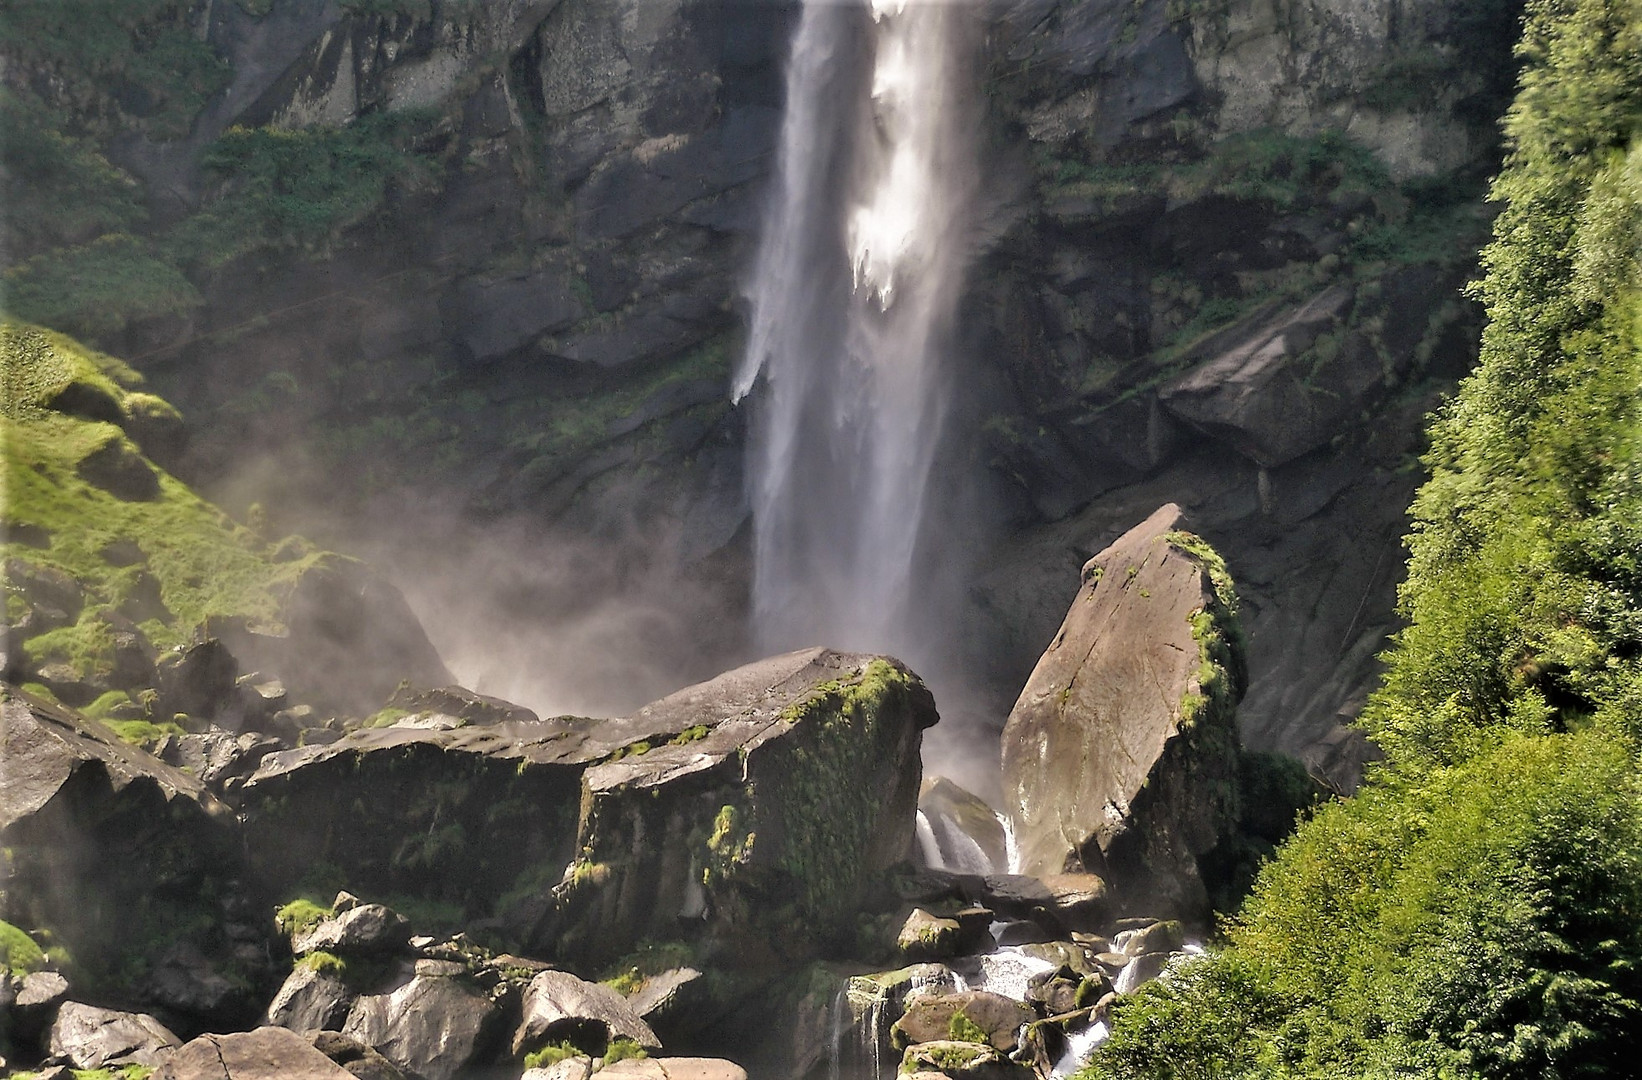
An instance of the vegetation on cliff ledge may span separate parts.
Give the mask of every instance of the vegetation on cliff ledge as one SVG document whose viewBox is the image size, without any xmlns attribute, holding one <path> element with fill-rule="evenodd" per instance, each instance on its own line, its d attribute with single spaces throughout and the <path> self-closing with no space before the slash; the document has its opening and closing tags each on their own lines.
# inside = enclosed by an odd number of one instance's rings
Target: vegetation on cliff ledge
<svg viewBox="0 0 1642 1080">
<path fill-rule="evenodd" d="M 1158 982 L 1115 1009 L 1112 1039 L 1090 1060 L 1083 1077 L 1423 1076 L 1556 1077 L 1630 1074 L 1642 1031 L 1642 636 L 1642 411 L 1635 389 L 1642 380 L 1642 142 L 1642 5 L 1635 0 L 1535 0 L 1526 13 L 1521 90 L 1506 120 L 1509 155 L 1493 194 L 1503 205 L 1477 293 L 1489 313 L 1479 367 L 1433 423 L 1429 479 L 1416 501 L 1402 608 L 1409 624 L 1388 655 L 1388 674 L 1364 721 L 1389 758 L 1362 793 L 1316 814 L 1269 864 L 1219 952 Z"/>
</svg>

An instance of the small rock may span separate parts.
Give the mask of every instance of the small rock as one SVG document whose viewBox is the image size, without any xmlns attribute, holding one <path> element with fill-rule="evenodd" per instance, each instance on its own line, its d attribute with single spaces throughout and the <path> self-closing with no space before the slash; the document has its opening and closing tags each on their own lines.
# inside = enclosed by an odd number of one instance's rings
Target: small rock
<svg viewBox="0 0 1642 1080">
<path fill-rule="evenodd" d="M 386 993 L 362 996 L 352 1005 L 342 1033 L 375 1048 L 402 1070 L 426 1080 L 451 1080 L 476 1064 L 476 1059 L 489 1043 L 500 1014 L 495 1002 L 460 979 L 418 976 Z"/>
<path fill-rule="evenodd" d="M 1013 921 L 1005 924 L 998 930 L 997 941 L 1000 946 L 1021 946 L 1049 942 L 1055 940 L 1056 934 L 1033 921 Z"/>
<path fill-rule="evenodd" d="M 663 1057 L 664 1058 L 627 1059 L 606 1066 L 597 1074 L 602 1077 L 618 1078 L 622 1077 L 641 1080 L 747 1080 L 747 1073 L 742 1067 L 726 1059 L 709 1058 Z"/>
<path fill-rule="evenodd" d="M 131 443 L 122 437 L 115 437 L 85 456 L 76 467 L 76 474 L 87 483 L 106 491 L 124 501 L 152 501 L 160 496 L 160 484 L 156 474 L 137 452 Z"/>
<path fill-rule="evenodd" d="M 1182 924 L 1177 921 L 1169 920 L 1154 923 L 1147 928 L 1119 933 L 1113 944 L 1120 951 L 1129 956 L 1138 956 L 1151 953 L 1177 951 L 1185 945 L 1185 933 Z"/>
<path fill-rule="evenodd" d="M 410 924 L 403 916 L 380 904 L 363 904 L 338 912 L 310 929 L 293 936 L 292 951 L 298 955 L 319 951 L 343 953 L 379 953 L 396 951 L 407 945 L 410 937 Z"/>
<path fill-rule="evenodd" d="M 24 976 L 13 1003 L 14 1008 L 23 1009 L 50 1006 L 65 998 L 69 989 L 68 980 L 56 971 L 35 971 Z"/>
<path fill-rule="evenodd" d="M 586 1080 L 594 1074 L 596 1064 L 593 1058 L 579 1055 L 566 1058 L 547 1066 L 526 1070 L 520 1080 Z"/>
<path fill-rule="evenodd" d="M 1171 958 L 1170 953 L 1152 953 L 1137 957 L 1126 967 L 1114 982 L 1114 991 L 1120 995 L 1126 995 L 1133 992 L 1143 984 L 1155 978 L 1165 970 Z"/>
<path fill-rule="evenodd" d="M 921 908 L 916 908 L 908 917 L 897 937 L 897 946 L 910 960 L 921 961 L 945 959 L 958 955 L 964 935 L 962 926 L 957 920 L 939 917 Z"/>
</svg>

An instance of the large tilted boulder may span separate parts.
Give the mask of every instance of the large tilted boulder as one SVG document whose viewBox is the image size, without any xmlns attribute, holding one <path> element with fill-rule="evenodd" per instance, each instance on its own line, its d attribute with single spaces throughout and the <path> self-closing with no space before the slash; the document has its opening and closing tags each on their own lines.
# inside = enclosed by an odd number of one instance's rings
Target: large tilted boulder
<svg viewBox="0 0 1642 1080">
<path fill-rule="evenodd" d="M 649 1049 L 660 1047 L 660 1041 L 649 1026 L 623 997 L 611 988 L 584 980 L 564 971 L 544 971 L 533 977 L 524 993 L 522 1021 L 513 1035 L 512 1050 L 517 1057 L 551 1043 L 573 1040 L 578 1045 L 605 1045 L 617 1039 L 629 1040 Z"/>
<path fill-rule="evenodd" d="M 463 976 L 417 975 L 381 992 L 359 996 L 353 1003 L 341 1033 L 373 1048 L 405 1072 L 425 1080 L 448 1080 L 489 1061 L 503 1035 L 503 1011 L 494 999 Z"/>
<path fill-rule="evenodd" d="M 1034 670 L 1007 721 L 1001 746 L 1005 791 L 1025 873 L 1043 875 L 1085 870 L 1105 877 L 1122 898 L 1201 915 L 1208 903 L 1196 861 L 1236 827 L 1239 748 L 1233 713 L 1245 681 L 1233 591 L 1223 565 L 1203 541 L 1188 533 L 1182 510 L 1170 503 L 1090 560 L 1083 570 L 1083 584 L 1060 630 Z"/>
<path fill-rule="evenodd" d="M 76 987 L 167 1011 L 203 1025 L 235 1024 L 253 1019 L 257 1005 L 248 988 L 268 976 L 266 937 L 244 883 L 244 863 L 232 813 L 193 777 L 124 742 L 102 724 L 0 684 L 0 842 L 8 851 L 9 874 L 0 908 L 0 917 L 19 926 L 47 929 L 74 959 Z"/>
<path fill-rule="evenodd" d="M 536 939 L 586 963 L 620 956 L 643 939 L 697 938 L 736 941 L 725 959 L 750 966 L 812 954 L 851 917 L 884 870 L 911 854 L 920 770 L 921 732 L 937 720 L 933 699 L 918 677 L 890 659 L 814 649 L 769 658 L 690 687 L 648 706 L 625 722 L 638 743 L 586 772 L 576 847 L 583 853 L 556 892 L 555 904 L 536 928 Z"/>
</svg>

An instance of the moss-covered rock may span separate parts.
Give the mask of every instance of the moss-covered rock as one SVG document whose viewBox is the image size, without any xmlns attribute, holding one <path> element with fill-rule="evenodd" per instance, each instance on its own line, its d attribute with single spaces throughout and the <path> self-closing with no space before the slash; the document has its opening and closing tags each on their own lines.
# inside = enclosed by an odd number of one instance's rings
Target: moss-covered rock
<svg viewBox="0 0 1642 1080">
<path fill-rule="evenodd" d="M 143 378 L 120 361 L 36 326 L 0 323 L 0 380 L 3 384 L 4 553 L 7 621 L 18 644 L 7 648 L 7 675 L 18 682 L 39 682 L 71 706 L 88 705 L 109 691 L 126 691 L 145 711 L 121 718 L 169 721 L 177 711 L 211 717 L 227 700 L 204 702 L 189 694 L 140 697 L 161 683 L 154 651 L 179 650 L 203 636 L 224 638 L 240 670 L 280 676 L 293 693 L 331 711 L 367 712 L 380 705 L 402 678 L 432 685 L 451 681 L 417 621 L 392 586 L 362 564 L 300 542 L 277 544 L 232 520 L 150 460 L 147 443 L 173 451 L 175 410 L 141 389 Z"/>
<path fill-rule="evenodd" d="M 1208 905 L 1197 861 L 1237 827 L 1239 746 L 1233 713 L 1245 680 L 1235 595 L 1224 564 L 1202 540 L 1183 531 L 1184 515 L 1171 503 L 1093 558 L 1084 568 L 1082 589 L 1011 713 L 1002 741 L 1005 784 L 1025 871 L 1040 874 L 1082 869 L 1099 873 L 1113 886 L 1120 904 L 1144 901 L 1200 917 Z"/>
<path fill-rule="evenodd" d="M 649 705 L 631 719 L 635 733 L 684 732 L 705 724 L 712 729 L 702 738 L 662 745 L 595 766 L 585 776 L 578 834 L 581 862 L 557 892 L 558 909 L 547 938 L 567 955 L 605 959 L 627 951 L 640 939 L 686 936 L 737 942 L 728 962 L 757 966 L 779 955 L 798 960 L 849 937 L 854 912 L 880 872 L 909 855 L 918 787 L 921 731 L 936 721 L 933 700 L 919 679 L 893 660 L 814 649 L 762 660 Z"/>
</svg>

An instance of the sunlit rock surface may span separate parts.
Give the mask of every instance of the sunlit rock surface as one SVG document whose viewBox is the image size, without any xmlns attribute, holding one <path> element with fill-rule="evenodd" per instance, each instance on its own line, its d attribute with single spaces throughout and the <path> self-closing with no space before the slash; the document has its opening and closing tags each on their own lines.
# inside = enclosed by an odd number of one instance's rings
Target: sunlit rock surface
<svg viewBox="0 0 1642 1080">
<path fill-rule="evenodd" d="M 1012 712 L 1003 736 L 1003 775 L 1024 871 L 1045 875 L 1078 868 L 1098 872 L 1130 899 L 1155 898 L 1167 906 L 1200 913 L 1208 906 L 1196 861 L 1235 827 L 1238 745 L 1233 712 L 1243 684 L 1242 657 L 1228 584 L 1214 581 L 1216 556 L 1183 530 L 1186 522 L 1178 506 L 1161 508 L 1085 566 L 1083 588 Z"/>
</svg>

